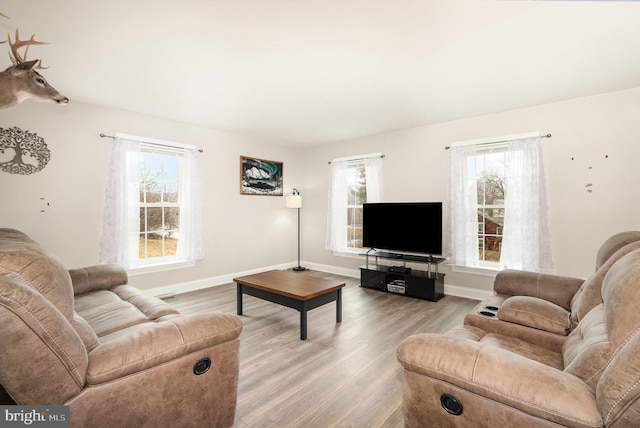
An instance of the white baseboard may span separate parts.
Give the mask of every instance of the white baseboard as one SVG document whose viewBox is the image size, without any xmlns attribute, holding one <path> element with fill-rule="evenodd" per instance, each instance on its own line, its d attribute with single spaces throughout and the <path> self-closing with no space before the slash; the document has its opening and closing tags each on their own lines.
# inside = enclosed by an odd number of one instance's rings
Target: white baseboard
<svg viewBox="0 0 640 428">
<path fill-rule="evenodd" d="M 476 289 L 467 287 L 447 284 L 445 283 L 444 289 L 445 295 L 448 295 L 466 298 L 474 300 L 483 300 L 493 295 L 494 295 L 493 291 Z"/>
<path fill-rule="evenodd" d="M 284 264 L 265 267 L 244 271 L 205 278 L 197 280 L 148 289 L 141 290 L 146 293 L 158 297 L 166 297 L 216 286 L 232 283 L 234 277 L 249 275 L 269 270 L 280 269 L 289 269 L 296 266 L 298 263 L 287 263 L 289 264 Z"/>
<path fill-rule="evenodd" d="M 249 275 L 269 270 L 278 269 L 289 269 L 297 266 L 297 262 L 283 264 L 265 267 L 239 272 L 226 274 L 182 283 L 175 284 L 143 290 L 145 293 L 159 297 L 166 297 L 216 286 L 232 283 L 234 277 Z M 476 300 L 482 300 L 493 295 L 493 291 L 475 289 L 467 287 L 448 284 L 445 283 L 444 291 L 446 295 L 451 295 Z M 301 262 L 301 266 L 305 267 L 309 269 L 354 278 L 360 278 L 360 273 L 359 269 L 347 268 L 324 264 Z"/>
<path fill-rule="evenodd" d="M 351 268 L 344 268 L 336 266 L 314 263 L 301 264 L 309 269 L 323 272 L 355 278 L 360 278 L 360 270 Z"/>
</svg>

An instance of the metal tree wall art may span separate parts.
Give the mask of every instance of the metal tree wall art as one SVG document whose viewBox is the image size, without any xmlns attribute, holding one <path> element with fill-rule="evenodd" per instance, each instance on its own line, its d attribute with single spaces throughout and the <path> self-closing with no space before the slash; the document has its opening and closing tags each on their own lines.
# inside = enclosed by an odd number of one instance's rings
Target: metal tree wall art
<svg viewBox="0 0 640 428">
<path fill-rule="evenodd" d="M 0 128 L 0 170 L 14 174 L 28 175 L 40 171 L 46 166 L 50 159 L 50 151 L 43 139 L 36 134 L 14 127 L 10 129 Z"/>
<path fill-rule="evenodd" d="M 8 42 L 10 47 L 10 57 L 13 65 L 0 73 L 0 109 L 9 108 L 29 98 L 36 99 L 42 101 L 53 101 L 60 104 L 65 104 L 69 102 L 68 98 L 61 94 L 46 81 L 44 77 L 37 72 L 36 69 L 46 69 L 42 65 L 41 60 L 35 60 L 27 61 L 27 53 L 30 46 L 34 45 L 47 44 L 35 40 L 35 34 L 29 40 L 20 40 L 18 30 L 16 29 L 14 42 L 9 35 L 6 41 L 0 42 L 0 44 Z M 20 54 L 19 49 L 24 48 L 24 54 Z M 0 13 L 1 16 L 8 18 L 5 14 Z"/>
</svg>

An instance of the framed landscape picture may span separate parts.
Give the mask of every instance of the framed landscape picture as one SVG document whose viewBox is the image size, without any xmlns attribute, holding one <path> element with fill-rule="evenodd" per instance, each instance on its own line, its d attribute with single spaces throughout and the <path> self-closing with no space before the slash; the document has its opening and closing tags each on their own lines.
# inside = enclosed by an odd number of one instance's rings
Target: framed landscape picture
<svg viewBox="0 0 640 428">
<path fill-rule="evenodd" d="M 242 195 L 283 196 L 283 163 L 279 162 L 242 156 L 240 158 L 240 191 Z"/>
</svg>

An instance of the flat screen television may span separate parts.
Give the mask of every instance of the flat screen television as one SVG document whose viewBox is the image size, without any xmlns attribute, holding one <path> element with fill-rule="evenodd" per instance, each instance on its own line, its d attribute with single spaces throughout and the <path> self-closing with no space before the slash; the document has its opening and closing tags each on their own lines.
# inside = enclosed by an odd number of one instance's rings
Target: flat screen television
<svg viewBox="0 0 640 428">
<path fill-rule="evenodd" d="M 364 203 L 363 208 L 363 246 L 383 250 L 434 255 L 442 255 L 442 202 L 399 202 L 397 203 Z"/>
</svg>

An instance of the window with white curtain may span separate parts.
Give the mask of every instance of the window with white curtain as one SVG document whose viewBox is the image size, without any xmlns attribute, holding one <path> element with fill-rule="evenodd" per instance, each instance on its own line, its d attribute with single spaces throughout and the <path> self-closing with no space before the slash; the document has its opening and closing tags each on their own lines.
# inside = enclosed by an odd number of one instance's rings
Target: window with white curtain
<svg viewBox="0 0 640 428">
<path fill-rule="evenodd" d="M 331 164 L 327 220 L 326 249 L 338 253 L 344 253 L 355 252 L 362 247 L 362 214 L 363 204 L 367 202 L 382 202 L 382 156 L 379 152 L 375 154 L 363 155 L 346 158 L 334 159 Z"/>
<path fill-rule="evenodd" d="M 100 254 L 101 263 L 118 263 L 129 270 L 153 266 L 153 267 L 193 262 L 203 258 L 202 233 L 202 198 L 200 172 L 200 153 L 192 146 L 149 140 L 138 137 L 117 135 L 114 141 L 106 191 Z"/>
<path fill-rule="evenodd" d="M 495 138 L 495 142 L 487 140 L 454 144 L 451 148 L 450 158 L 448 198 L 448 222 L 446 242 L 446 255 L 454 266 L 476 268 L 503 269 L 508 268 L 550 273 L 554 272 L 548 223 L 546 190 L 540 137 L 535 134 L 524 134 L 516 136 Z"/>
</svg>

